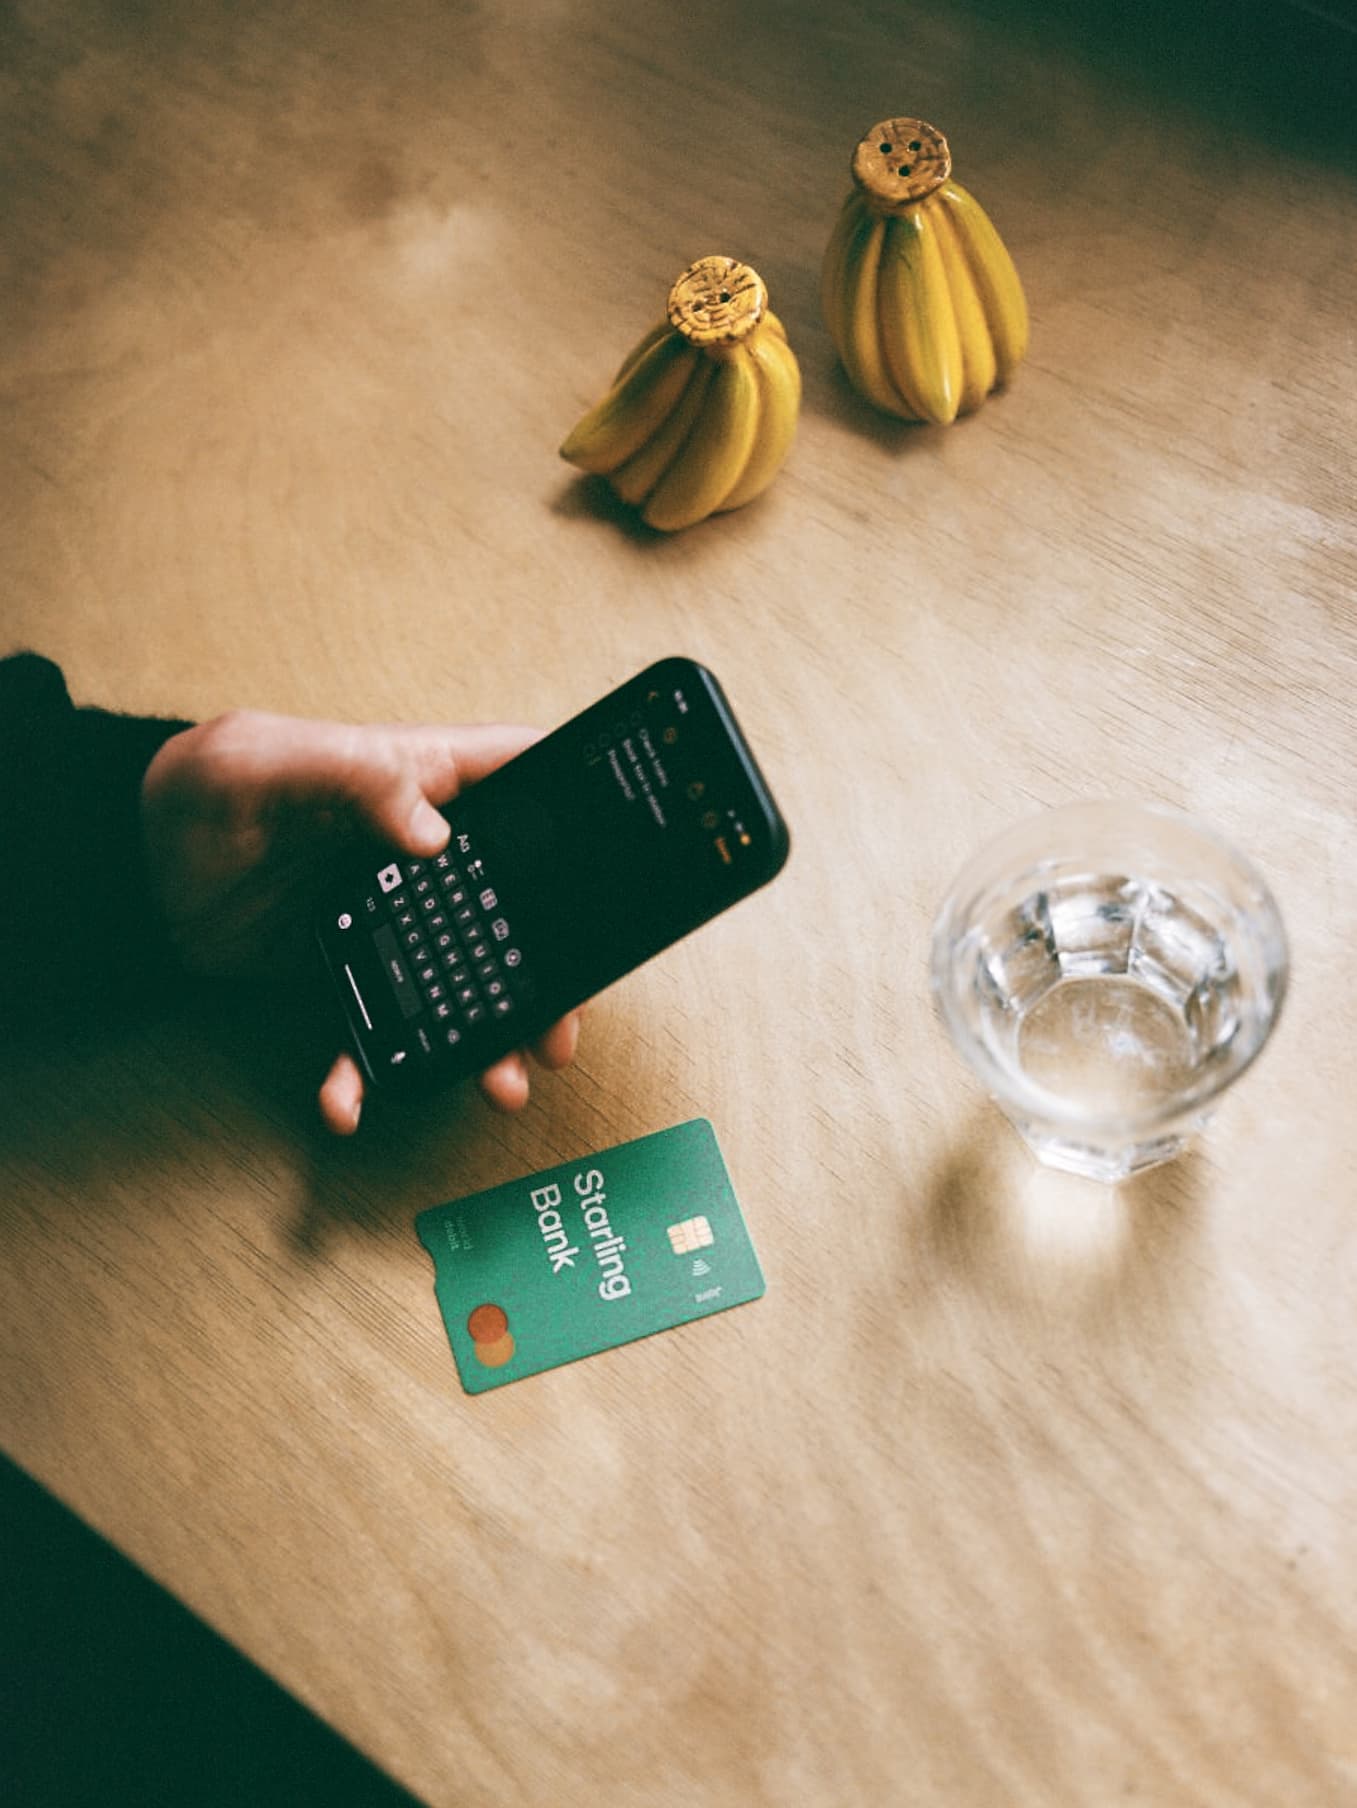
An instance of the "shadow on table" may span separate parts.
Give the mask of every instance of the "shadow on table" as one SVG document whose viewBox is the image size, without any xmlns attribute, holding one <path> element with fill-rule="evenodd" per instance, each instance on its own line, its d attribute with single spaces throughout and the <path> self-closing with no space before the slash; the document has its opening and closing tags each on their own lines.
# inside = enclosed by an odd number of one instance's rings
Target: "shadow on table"
<svg viewBox="0 0 1357 1808">
<path fill-rule="evenodd" d="M 565 1159 L 574 1147 L 598 1145 L 598 1124 L 575 1088 L 533 1067 L 533 1096 L 525 1113 L 507 1116 L 484 1106 L 473 1080 L 407 1095 L 370 1093 L 357 1135 L 337 1138 L 320 1121 L 316 1090 L 347 1037 L 337 1007 L 322 982 L 288 990 L 257 984 L 227 986 L 181 980 L 177 993 L 124 1020 L 83 1023 L 78 1037 L 0 1041 L 0 1173 L 11 1168 L 17 1184 L 0 1195 L 0 1247 L 7 1208 L 22 1200 L 23 1178 L 33 1176 L 43 1213 L 113 1210 L 119 1197 L 157 1198 L 179 1179 L 198 1191 L 224 1190 L 254 1201 L 264 1242 L 281 1239 L 303 1261 L 324 1261 L 333 1237 L 351 1234 L 408 1237 L 417 1211 L 533 1167 L 522 1150 L 525 1137 Z"/>
<path fill-rule="evenodd" d="M 4 1541 L 5 1584 L 0 1593 L 0 1731 L 7 1799 L 19 1808 L 243 1808 L 411 1808 L 412 1798 L 18 1469 L 0 1458 L 0 1534 Z"/>
<path fill-rule="evenodd" d="M 638 509 L 622 501 L 603 476 L 577 474 L 563 484 L 551 504 L 552 512 L 564 518 L 594 520 L 613 525 L 639 545 L 662 543 L 669 537 L 645 523 Z"/>
<path fill-rule="evenodd" d="M 995 1110 L 976 1109 L 945 1152 L 927 1188 L 923 1231 L 934 1262 L 975 1285 L 1039 1299 L 1059 1311 L 1080 1311 L 1116 1295 L 1127 1300 L 1143 1289 L 1161 1294 L 1199 1234 L 1207 1166 L 1196 1150 L 1115 1187 L 1041 1167 Z"/>
<path fill-rule="evenodd" d="M 25 1182 L 32 1178 L 35 1207 L 55 1218 L 118 1210 L 119 1196 L 153 1197 L 179 1166 L 194 1184 L 213 1185 L 237 1172 L 264 1214 L 277 1209 L 282 1233 L 320 1262 L 330 1234 L 347 1227 L 408 1237 L 414 1208 L 433 1203 L 456 1148 L 496 1133 L 464 1090 L 442 1096 L 431 1106 L 376 1110 L 353 1141 L 330 1138 L 317 1119 L 314 1090 L 338 1044 L 332 1019 L 305 998 L 203 988 L 129 1022 L 83 1025 L 79 1040 L 8 1042 L 0 1052 L 0 1174 L 0 1247 L 6 1215 L 26 1211 Z M 0 1593 L 0 1795 L 18 1808 L 328 1808 L 403 1808 L 411 1797 L 17 1468 L 0 1458 L 0 1529 L 5 1577 Z M 304 1216 L 290 1225 L 276 1201 L 286 1181 L 289 1213 L 303 1175 Z"/>
<path fill-rule="evenodd" d="M 344 1039 L 328 997 L 311 992 L 198 986 L 147 1010 L 135 1021 L 83 1026 L 79 1040 L 11 1043 L 0 1050 L 0 1167 L 40 1178 L 46 1210 L 90 1210 L 142 1186 L 163 1185 L 177 1170 L 252 1194 L 297 1254 L 322 1260 L 331 1232 L 407 1233 L 415 1211 L 456 1193 L 458 1177 L 497 1159 L 491 1146 L 513 1137 L 512 1121 L 482 1108 L 472 1082 L 412 1098 L 383 1095 L 369 1101 L 357 1136 L 334 1138 L 320 1121 L 315 1092 Z"/>
</svg>

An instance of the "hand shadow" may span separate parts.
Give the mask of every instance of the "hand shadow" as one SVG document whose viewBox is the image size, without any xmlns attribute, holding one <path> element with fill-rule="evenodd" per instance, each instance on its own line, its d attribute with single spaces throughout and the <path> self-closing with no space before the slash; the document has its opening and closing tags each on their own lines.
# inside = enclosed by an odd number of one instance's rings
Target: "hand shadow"
<svg viewBox="0 0 1357 1808">
<path fill-rule="evenodd" d="M 472 1082 L 406 1097 L 370 1093 L 359 1132 L 351 1138 L 333 1137 L 320 1120 L 315 1092 L 345 1039 L 337 1009 L 319 988 L 233 987 L 181 981 L 173 998 L 148 1002 L 135 1015 L 82 1025 L 79 1036 L 60 1032 L 10 1041 L 0 1053 L 0 1165 L 20 1180 L 30 1176 L 38 1211 L 114 1212 L 120 1197 L 136 1200 L 136 1209 L 173 1212 L 186 1194 L 248 1193 L 261 1219 L 261 1244 L 285 1242 L 291 1255 L 319 1260 L 332 1237 L 351 1232 L 405 1239 L 416 1211 L 505 1177 L 506 1161 L 515 1172 L 534 1165 L 524 1139 L 540 1133 L 540 1116 L 529 1107 L 526 1125 L 484 1106 Z M 553 1100 L 553 1117 L 573 1109 L 574 1095 L 564 1088 Z"/>
<path fill-rule="evenodd" d="M 219 1059 L 220 1091 L 244 1122 L 253 1113 L 286 1136 L 285 1161 L 304 1178 L 283 1231 L 293 1255 L 309 1260 L 321 1258 L 332 1238 L 354 1231 L 405 1241 L 417 1212 L 533 1168 L 541 1125 L 541 1097 L 554 1079 L 534 1067 L 532 1102 L 524 1112 L 506 1115 L 485 1104 L 473 1080 L 399 1090 L 368 1086 L 359 1129 L 350 1137 L 336 1137 L 321 1121 L 316 1098 L 318 1084 L 346 1040 L 339 1012 L 327 995 L 308 988 L 265 1017 L 259 998 L 243 997 L 224 1006 L 213 1023 L 212 1040 Z M 577 1102 L 568 1087 L 556 1087 L 551 1104 L 554 1131 L 570 1143 L 569 1117 Z"/>
</svg>

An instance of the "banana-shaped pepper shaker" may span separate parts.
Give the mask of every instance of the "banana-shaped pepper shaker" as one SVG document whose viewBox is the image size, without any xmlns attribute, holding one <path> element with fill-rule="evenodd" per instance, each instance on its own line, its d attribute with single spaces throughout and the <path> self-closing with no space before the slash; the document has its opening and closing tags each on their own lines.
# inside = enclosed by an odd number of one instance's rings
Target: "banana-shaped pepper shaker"
<svg viewBox="0 0 1357 1808">
<path fill-rule="evenodd" d="M 951 179 L 951 156 L 944 134 L 919 118 L 896 118 L 874 125 L 855 148 L 851 165 L 854 181 L 828 245 L 822 268 L 823 315 L 850 381 L 869 403 L 903 418 L 946 424 L 978 406 L 995 386 L 1006 382 L 1027 350 L 1027 306 L 1013 262 L 987 215 L 966 189 Z"/>
<path fill-rule="evenodd" d="M 698 260 L 677 279 L 669 293 L 667 317 L 643 338 L 624 361 L 605 397 L 588 412 L 561 446 L 561 456 L 585 471 L 604 475 L 621 499 L 640 508 L 643 519 L 654 528 L 672 532 L 752 500 L 771 483 L 790 449 L 799 413 L 801 376 L 781 323 L 769 308 L 766 288 L 754 269 L 731 258 L 713 256 Z"/>
</svg>

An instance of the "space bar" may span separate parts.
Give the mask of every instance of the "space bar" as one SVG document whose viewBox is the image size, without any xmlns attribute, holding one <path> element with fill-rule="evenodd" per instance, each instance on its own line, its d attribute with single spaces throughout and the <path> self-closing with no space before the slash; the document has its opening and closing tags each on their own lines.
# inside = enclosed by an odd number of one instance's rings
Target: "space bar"
<svg viewBox="0 0 1357 1808">
<path fill-rule="evenodd" d="M 399 950 L 393 931 L 385 926 L 374 933 L 373 939 L 386 974 L 404 1017 L 408 1018 L 419 1013 L 421 1008 L 420 998 Z"/>
</svg>

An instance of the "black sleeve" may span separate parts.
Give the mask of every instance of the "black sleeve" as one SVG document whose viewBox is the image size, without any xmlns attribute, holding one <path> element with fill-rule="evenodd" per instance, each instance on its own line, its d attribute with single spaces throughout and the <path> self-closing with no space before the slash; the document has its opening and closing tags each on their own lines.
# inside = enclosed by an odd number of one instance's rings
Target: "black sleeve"
<svg viewBox="0 0 1357 1808">
<path fill-rule="evenodd" d="M 140 783 L 161 744 L 188 723 L 127 717 L 72 705 L 60 668 L 35 654 L 22 653 L 0 661 L 0 1035 L 7 1026 L 33 1026 L 115 1008 L 155 985 L 169 967 L 169 952 L 149 896 L 140 820 Z"/>
</svg>

